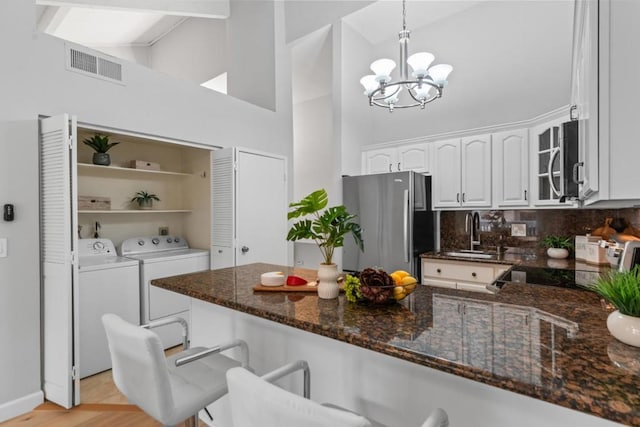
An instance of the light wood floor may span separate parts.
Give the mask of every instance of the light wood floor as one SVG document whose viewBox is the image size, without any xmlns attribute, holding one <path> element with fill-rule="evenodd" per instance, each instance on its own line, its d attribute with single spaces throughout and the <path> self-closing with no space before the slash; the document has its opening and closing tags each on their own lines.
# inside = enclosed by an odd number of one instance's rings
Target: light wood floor
<svg viewBox="0 0 640 427">
<path fill-rule="evenodd" d="M 113 382 L 111 370 L 109 370 L 81 380 L 81 404 L 68 410 L 50 402 L 46 402 L 28 413 L 0 424 L 1 426 L 40 427 L 72 427 L 76 426 L 107 427 L 156 427 L 162 425 L 141 411 L 137 406 L 128 404 L 126 397 L 119 392 Z M 167 355 L 173 354 L 180 351 L 180 346 L 165 351 Z M 204 423 L 200 422 L 200 427 L 207 427 Z"/>
</svg>

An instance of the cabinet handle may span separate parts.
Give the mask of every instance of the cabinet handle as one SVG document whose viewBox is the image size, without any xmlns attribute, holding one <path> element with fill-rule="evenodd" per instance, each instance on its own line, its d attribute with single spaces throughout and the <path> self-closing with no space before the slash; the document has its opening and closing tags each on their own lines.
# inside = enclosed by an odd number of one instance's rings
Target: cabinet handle
<svg viewBox="0 0 640 427">
<path fill-rule="evenodd" d="M 400 168 L 400 164 L 402 163 L 398 162 L 397 166 L 397 170 L 400 171 L 401 169 Z"/>
<path fill-rule="evenodd" d="M 437 273 L 441 273 L 441 269 L 439 268 L 435 271 L 437 271 Z"/>
<path fill-rule="evenodd" d="M 390 162 L 389 167 L 389 172 L 392 172 L 392 165 Z"/>
<path fill-rule="evenodd" d="M 570 108 L 570 120 L 573 121 L 578 120 L 579 118 L 578 109 L 577 105 L 572 105 Z"/>
<path fill-rule="evenodd" d="M 457 310 L 458 314 L 461 314 L 461 305 L 463 304 L 458 304 L 457 306 Z"/>
<path fill-rule="evenodd" d="M 527 190 L 524 190 L 524 200 L 527 201 Z"/>
<path fill-rule="evenodd" d="M 525 325 L 528 325 L 529 323 L 529 315 L 525 315 L 525 319 L 524 319 L 525 321 Z"/>
<path fill-rule="evenodd" d="M 463 192 L 462 195 L 462 201 L 464 204 L 465 200 L 465 194 L 467 193 Z"/>
<path fill-rule="evenodd" d="M 477 274 L 474 272 L 472 272 L 472 277 L 476 278 Z"/>
<path fill-rule="evenodd" d="M 456 197 L 458 204 L 460 201 L 460 193 L 457 193 Z"/>
</svg>

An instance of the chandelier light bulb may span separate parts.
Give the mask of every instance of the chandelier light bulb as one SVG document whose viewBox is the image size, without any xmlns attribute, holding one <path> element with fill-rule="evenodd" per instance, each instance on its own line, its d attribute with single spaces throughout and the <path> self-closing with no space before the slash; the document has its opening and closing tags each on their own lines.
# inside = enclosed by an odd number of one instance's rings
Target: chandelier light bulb
<svg viewBox="0 0 640 427">
<path fill-rule="evenodd" d="M 430 93 L 433 88 L 433 87 L 427 84 L 423 84 L 420 86 L 416 85 L 413 89 L 416 98 L 421 101 L 428 99 Z"/>
<path fill-rule="evenodd" d="M 390 59 L 382 58 L 384 59 L 379 59 L 373 62 L 370 67 L 375 74 L 376 80 L 379 82 L 386 83 L 391 80 L 390 75 L 396 65 L 394 61 Z"/>
<path fill-rule="evenodd" d="M 376 80 L 376 76 L 374 75 L 366 75 L 360 79 L 360 82 L 363 86 L 365 90 L 364 94 L 369 97 L 379 86 L 378 82 Z"/>
<path fill-rule="evenodd" d="M 447 78 L 453 69 L 452 65 L 444 64 L 439 64 L 429 68 L 428 73 L 434 83 L 443 88 L 447 83 Z"/>
<path fill-rule="evenodd" d="M 417 78 L 423 78 L 427 76 L 429 67 L 435 58 L 434 55 L 428 52 L 419 52 L 412 55 L 407 59 L 407 63 L 412 67 L 413 71 L 413 76 Z"/>
</svg>

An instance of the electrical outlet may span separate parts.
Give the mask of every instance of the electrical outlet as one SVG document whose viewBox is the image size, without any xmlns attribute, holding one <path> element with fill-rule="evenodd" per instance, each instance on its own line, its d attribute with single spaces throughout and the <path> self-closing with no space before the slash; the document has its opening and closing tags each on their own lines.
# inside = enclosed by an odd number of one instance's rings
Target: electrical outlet
<svg viewBox="0 0 640 427">
<path fill-rule="evenodd" d="M 169 235 L 169 227 L 167 226 L 161 226 L 163 227 L 159 227 L 159 234 L 163 236 L 168 235 Z"/>
<path fill-rule="evenodd" d="M 518 237 L 525 237 L 527 234 L 527 229 L 526 224 L 511 224 L 511 236 Z"/>
<path fill-rule="evenodd" d="M 8 257 L 7 256 L 7 238 L 0 238 L 0 258 Z"/>
</svg>

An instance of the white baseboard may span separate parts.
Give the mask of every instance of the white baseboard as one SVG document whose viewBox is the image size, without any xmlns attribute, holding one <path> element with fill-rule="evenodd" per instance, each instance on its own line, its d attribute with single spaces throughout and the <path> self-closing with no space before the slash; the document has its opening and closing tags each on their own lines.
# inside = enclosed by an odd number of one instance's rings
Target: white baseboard
<svg viewBox="0 0 640 427">
<path fill-rule="evenodd" d="M 3 422 L 7 420 L 31 411 L 37 406 L 44 402 L 44 395 L 41 390 L 36 392 L 19 398 L 2 404 L 0 404 L 0 422 Z"/>
</svg>

